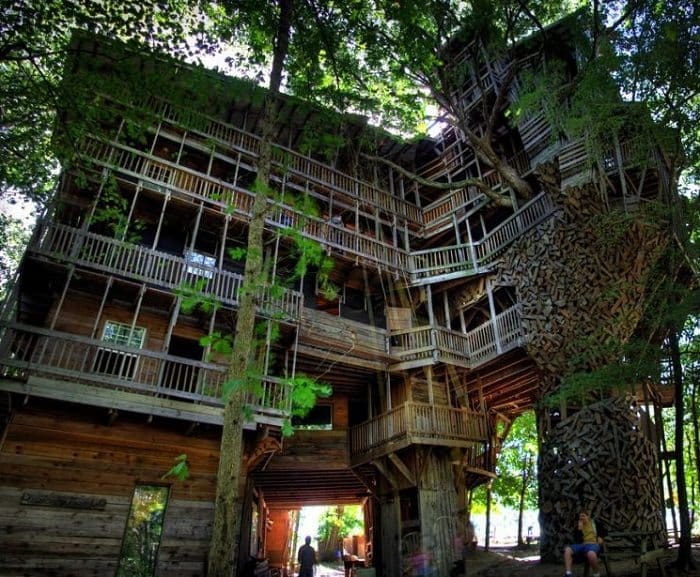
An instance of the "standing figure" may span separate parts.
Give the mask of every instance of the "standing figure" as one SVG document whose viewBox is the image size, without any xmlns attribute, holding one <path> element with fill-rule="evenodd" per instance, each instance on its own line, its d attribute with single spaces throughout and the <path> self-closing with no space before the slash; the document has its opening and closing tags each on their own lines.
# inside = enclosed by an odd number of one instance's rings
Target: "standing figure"
<svg viewBox="0 0 700 577">
<path fill-rule="evenodd" d="M 311 541 L 311 536 L 305 536 L 305 544 L 299 548 L 297 559 L 300 566 L 298 577 L 313 577 L 314 566 L 317 563 L 315 549 L 310 545 Z"/>
</svg>

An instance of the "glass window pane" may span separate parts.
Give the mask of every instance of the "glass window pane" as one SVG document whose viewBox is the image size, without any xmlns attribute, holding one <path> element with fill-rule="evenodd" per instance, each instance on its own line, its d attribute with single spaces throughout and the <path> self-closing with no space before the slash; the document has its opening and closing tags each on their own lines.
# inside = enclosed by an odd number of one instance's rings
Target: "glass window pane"
<svg viewBox="0 0 700 577">
<path fill-rule="evenodd" d="M 130 325 L 111 321 L 106 321 L 103 333 L 103 341 L 121 345 L 131 346 L 137 348 L 142 348 L 145 340 L 146 330 L 144 327 L 135 327 L 132 329 Z"/>
<path fill-rule="evenodd" d="M 155 573 L 158 548 L 160 544 L 165 511 L 169 494 L 169 486 L 140 485 L 135 488 L 123 540 L 117 573 L 117 577 L 153 577 Z"/>
</svg>

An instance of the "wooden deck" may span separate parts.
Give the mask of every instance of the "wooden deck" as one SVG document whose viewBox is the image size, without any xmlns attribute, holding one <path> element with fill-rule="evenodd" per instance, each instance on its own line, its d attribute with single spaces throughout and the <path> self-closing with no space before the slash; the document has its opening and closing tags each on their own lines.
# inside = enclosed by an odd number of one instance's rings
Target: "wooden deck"
<svg viewBox="0 0 700 577">
<path fill-rule="evenodd" d="M 191 360 L 162 353 L 107 343 L 100 340 L 19 324 L 3 325 L 0 355 L 0 389 L 58 399 L 132 410 L 138 412 L 217 423 L 221 422 L 223 405 L 222 394 L 226 376 L 226 367 L 218 364 Z M 253 415 L 253 423 L 258 422 L 279 425 L 290 412 L 290 391 L 279 378 L 263 377 L 259 390 L 248 394 L 247 403 Z"/>
<path fill-rule="evenodd" d="M 238 294 L 243 282 L 243 275 L 221 269 L 193 263 L 182 257 L 80 230 L 69 226 L 48 223 L 41 225 L 29 250 L 39 255 L 72 264 L 173 290 L 205 281 L 201 288 L 201 293 L 215 298 L 224 306 L 235 308 L 239 306 Z M 272 291 L 268 288 L 259 288 L 257 296 L 258 304 L 257 312 L 262 316 L 290 320 L 299 318 L 302 304 L 302 296 L 300 292 L 288 289 L 283 289 Z"/>
<path fill-rule="evenodd" d="M 485 443 L 489 440 L 486 414 L 457 408 L 436 406 L 425 403 L 407 402 L 350 429 L 350 456 L 352 465 L 358 465 L 397 451 L 412 444 L 422 444 L 461 447 L 471 442 L 480 442 Z"/>
<path fill-rule="evenodd" d="M 511 350 L 524 345 L 525 336 L 522 327 L 519 307 L 516 305 L 498 315 L 493 322 L 487 322 L 467 333 L 462 333 L 440 327 L 425 326 L 389 332 L 389 352 L 395 361 L 390 370 L 399 371 L 422 366 L 431 365 L 438 361 L 471 369 L 476 368 Z"/>
</svg>

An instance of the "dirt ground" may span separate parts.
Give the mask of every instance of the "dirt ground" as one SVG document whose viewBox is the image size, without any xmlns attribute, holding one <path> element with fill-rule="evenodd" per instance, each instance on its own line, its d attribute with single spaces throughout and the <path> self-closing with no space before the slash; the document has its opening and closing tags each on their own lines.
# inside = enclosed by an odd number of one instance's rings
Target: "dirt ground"
<svg viewBox="0 0 700 577">
<path fill-rule="evenodd" d="M 563 564 L 544 564 L 540 562 L 538 553 L 536 549 L 522 550 L 516 548 L 496 547 L 487 552 L 480 549 L 471 554 L 467 567 L 467 577 L 562 577 L 564 573 Z M 609 562 L 612 576 L 617 577 L 640 576 L 641 572 L 639 565 L 632 560 Z M 700 570 L 689 572 L 679 572 L 667 566 L 676 558 L 675 551 L 669 550 L 666 558 L 661 561 L 666 568 L 666 577 L 678 577 L 685 575 L 700 576 Z M 648 577 L 662 577 L 657 565 L 654 561 L 649 568 Z M 582 565 L 574 565 L 574 577 L 582 577 L 584 569 Z M 700 549 L 694 549 L 694 556 L 696 564 L 700 569 Z M 605 575 L 605 570 L 601 566 L 601 575 Z"/>
<path fill-rule="evenodd" d="M 467 567 L 467 577 L 562 577 L 564 573 L 563 564 L 544 564 L 540 562 L 538 552 L 536 548 L 522 550 L 515 547 L 492 547 L 489 553 L 480 548 L 469 555 Z M 694 547 L 694 557 L 698 570 L 689 572 L 682 572 L 676 571 L 668 566 L 676 557 L 675 551 L 671 548 L 662 562 L 666 570 L 666 577 L 700 577 L 700 548 Z M 605 577 L 624 577 L 641 576 L 640 566 L 632 560 L 610 562 L 611 575 Z M 316 577 L 345 577 L 341 566 L 322 565 L 316 573 Z M 649 568 L 647 577 L 662 577 L 655 561 Z M 583 577 L 583 566 L 577 564 L 574 568 L 574 577 Z M 601 575 L 605 576 L 605 570 L 601 566 Z"/>
</svg>

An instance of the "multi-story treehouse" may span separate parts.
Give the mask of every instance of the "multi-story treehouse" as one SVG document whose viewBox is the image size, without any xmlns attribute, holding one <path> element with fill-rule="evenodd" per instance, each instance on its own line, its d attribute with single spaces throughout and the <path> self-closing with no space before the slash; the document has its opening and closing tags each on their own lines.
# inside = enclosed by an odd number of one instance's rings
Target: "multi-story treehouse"
<svg viewBox="0 0 700 577">
<path fill-rule="evenodd" d="M 335 116 L 293 98 L 279 97 L 265 248 L 277 286 L 259 286 L 257 315 L 266 327 L 255 362 L 261 387 L 248 393 L 242 468 L 247 479 L 239 550 L 282 565 L 288 560 L 289 511 L 310 504 L 364 504 L 367 546 L 363 554 L 380 575 L 410 574 L 413 549 L 429 549 L 441 576 L 461 557 L 467 491 L 494 478 L 499 444 L 513 419 L 543 398 L 572 367 L 571 359 L 585 336 L 609 335 L 624 341 L 635 330 L 642 311 L 644 278 L 663 247 L 661 228 L 637 218 L 647 204 L 668 203 L 672 197 L 662 151 L 647 149 L 641 157 L 623 133 L 612 135 L 610 150 L 591 151 L 587 139 L 555 134 L 544 113 L 515 118 L 505 112 L 517 101 L 521 77 L 540 66 L 535 50 L 494 57 L 476 42 L 452 55 L 465 83 L 453 94 L 471 131 L 480 134 L 485 99 L 500 105 L 490 144 L 533 190 L 526 201 L 511 191 L 499 172 L 473 151 L 463 126 L 446 129 L 440 137 L 406 145 L 349 117 Z M 0 484 L 3 525 L 0 575 L 34 568 L 74 574 L 107 574 L 123 561 L 133 487 L 166 487 L 152 563 L 157 575 L 203 575 L 210 534 L 227 361 L 201 338 L 233 331 L 244 268 L 234 254 L 245 246 L 261 135 L 262 91 L 249 85 L 88 37 L 78 37 L 66 79 L 83 98 L 92 123 L 75 138 L 50 211 L 37 226 L 3 317 L 0 361 L 5 421 L 0 448 Z M 333 386 L 330 398 L 321 400 L 289 439 L 278 433 L 291 411 L 287 377 L 303 373 Z M 338 291 L 328 295 L 313 268 L 291 283 L 299 248 L 294 235 L 319 243 L 334 262 L 330 279 Z M 445 183 L 475 177 L 511 202 L 494 204 L 477 185 L 447 190 L 424 185 L 406 172 Z M 628 226 L 609 244 L 596 218 L 614 214 L 628 215 Z M 162 476 L 184 452 L 191 475 L 185 482 Z M 563 43 L 546 58 L 558 57 L 575 69 L 574 53 Z M 217 303 L 214 307 L 186 307 L 192 290 Z M 72 108 L 63 117 L 65 135 L 84 120 Z M 641 505 L 624 497 L 613 523 Z M 544 410 L 540 415 L 543 434 L 551 424 Z M 658 493 L 652 469 L 649 494 Z"/>
</svg>

